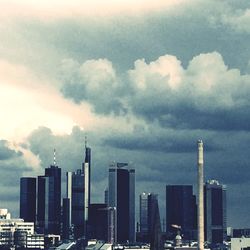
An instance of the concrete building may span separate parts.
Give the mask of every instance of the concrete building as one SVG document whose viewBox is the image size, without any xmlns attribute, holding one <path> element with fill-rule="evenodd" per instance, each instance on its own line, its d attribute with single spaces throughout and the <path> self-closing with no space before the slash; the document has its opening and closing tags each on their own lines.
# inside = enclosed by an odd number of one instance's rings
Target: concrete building
<svg viewBox="0 0 250 250">
<path fill-rule="evenodd" d="M 0 246 L 14 246 L 26 247 L 27 236 L 34 235 L 34 222 L 24 222 L 24 220 L 23 219 L 15 218 L 12 219 L 7 209 L 0 209 L 0 216 L 1 214 L 0 223 Z"/>
<path fill-rule="evenodd" d="M 44 235 L 42 234 L 35 234 L 31 235 L 27 235 L 26 246 L 26 248 L 37 249 L 44 249 L 45 247 L 45 242 Z"/>
<path fill-rule="evenodd" d="M 116 207 L 108 207 L 108 241 L 106 242 L 113 244 L 115 244 L 117 241 L 117 221 L 116 223 L 117 217 L 117 212 Z"/>
<path fill-rule="evenodd" d="M 239 238 L 231 238 L 231 250 L 246 250 L 250 249 L 250 238 L 241 237 Z"/>
</svg>

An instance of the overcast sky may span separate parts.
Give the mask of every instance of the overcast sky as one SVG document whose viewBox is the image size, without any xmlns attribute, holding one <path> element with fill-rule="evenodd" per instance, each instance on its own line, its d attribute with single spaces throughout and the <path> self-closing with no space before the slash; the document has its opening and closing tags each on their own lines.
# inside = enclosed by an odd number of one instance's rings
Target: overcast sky
<svg viewBox="0 0 250 250">
<path fill-rule="evenodd" d="M 161 212 L 161 219 L 165 218 L 165 184 L 196 184 L 196 141 L 201 138 L 204 142 L 205 152 L 205 179 L 216 179 L 227 186 L 228 216 L 228 225 L 235 227 L 250 227 L 250 221 L 250 80 L 250 4 L 248 0 L 157 0 L 125 0 L 71 0 L 38 1 L 30 0 L 0 0 L 0 187 L 0 206 L 8 208 L 18 217 L 19 201 L 19 180 L 21 176 L 36 176 L 44 173 L 43 169 L 53 163 L 53 148 L 57 149 L 57 162 L 62 167 L 64 186 L 65 172 L 80 168 L 84 157 L 84 136 L 88 135 L 88 143 L 92 150 L 92 201 L 103 202 L 103 194 L 107 184 L 107 170 L 111 161 L 129 162 L 136 170 L 136 197 L 143 191 L 159 193 Z"/>
</svg>

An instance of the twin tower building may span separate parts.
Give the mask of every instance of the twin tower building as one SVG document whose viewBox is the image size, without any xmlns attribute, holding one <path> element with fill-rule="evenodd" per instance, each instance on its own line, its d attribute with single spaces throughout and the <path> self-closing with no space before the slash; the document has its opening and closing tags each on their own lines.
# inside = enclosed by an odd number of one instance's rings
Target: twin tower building
<svg viewBox="0 0 250 250">
<path fill-rule="evenodd" d="M 32 177 L 22 177 L 20 181 L 20 217 L 29 222 L 34 222 L 37 233 L 61 235 L 62 239 L 86 239 L 97 238 L 111 243 L 122 242 L 135 242 L 135 170 L 129 168 L 128 163 L 113 163 L 109 168 L 109 178 L 108 189 L 105 195 L 105 203 L 91 203 L 91 149 L 85 145 L 85 159 L 82 165 L 82 168 L 75 171 L 66 173 L 66 197 L 61 200 L 61 168 L 57 166 L 55 159 L 53 164 L 49 168 L 45 168 L 45 174 L 36 178 Z"/>
</svg>

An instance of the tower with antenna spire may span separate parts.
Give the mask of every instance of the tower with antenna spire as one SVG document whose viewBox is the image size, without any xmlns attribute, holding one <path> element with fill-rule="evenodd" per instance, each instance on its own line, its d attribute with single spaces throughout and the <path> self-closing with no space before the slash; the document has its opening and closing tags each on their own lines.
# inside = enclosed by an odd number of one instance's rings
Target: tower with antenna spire
<svg viewBox="0 0 250 250">
<path fill-rule="evenodd" d="M 87 238 L 88 234 L 88 221 L 90 202 L 90 196 L 91 178 L 91 148 L 87 146 L 87 136 L 85 136 L 85 159 L 82 166 L 84 174 L 84 181 L 85 189 L 84 200 L 84 204 L 85 208 L 84 209 L 85 227 L 85 235 Z"/>
</svg>

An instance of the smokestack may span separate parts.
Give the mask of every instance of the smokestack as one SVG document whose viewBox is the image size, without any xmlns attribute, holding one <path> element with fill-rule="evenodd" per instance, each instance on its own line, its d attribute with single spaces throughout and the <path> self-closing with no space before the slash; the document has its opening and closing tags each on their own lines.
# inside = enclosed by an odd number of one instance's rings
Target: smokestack
<svg viewBox="0 0 250 250">
<path fill-rule="evenodd" d="M 203 155 L 203 144 L 202 140 L 198 140 L 197 144 L 198 148 L 197 160 L 198 170 L 198 215 L 198 250 L 204 250 L 204 189 L 203 185 L 204 175 L 203 168 L 204 164 Z"/>
</svg>

